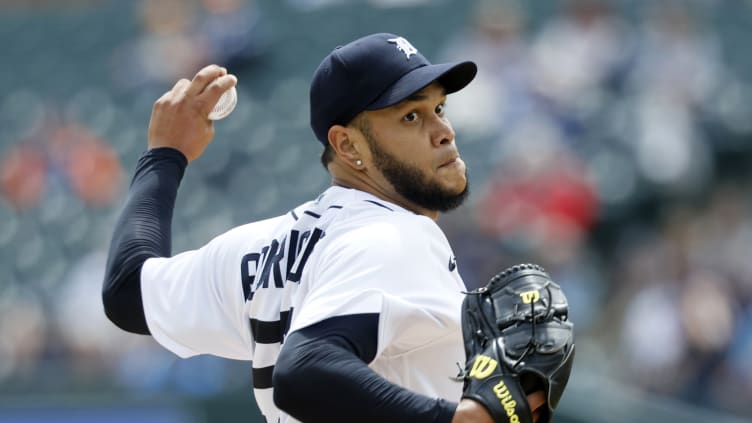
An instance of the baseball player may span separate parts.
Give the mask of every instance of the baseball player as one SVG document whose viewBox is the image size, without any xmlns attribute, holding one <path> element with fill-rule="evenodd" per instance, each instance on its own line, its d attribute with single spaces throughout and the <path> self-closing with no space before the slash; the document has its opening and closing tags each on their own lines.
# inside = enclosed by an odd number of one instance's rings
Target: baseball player
<svg viewBox="0 0 752 423">
<path fill-rule="evenodd" d="M 446 111 L 447 95 L 464 88 L 477 74 L 474 62 L 431 64 L 408 40 L 394 34 L 371 34 L 331 51 L 314 73 L 310 89 L 310 124 L 323 149 L 321 160 L 332 177 L 332 186 L 315 198 L 279 216 L 239 226 L 215 238 L 199 249 L 171 255 L 170 224 L 178 187 L 188 163 L 200 157 L 214 135 L 213 123 L 206 117 L 222 93 L 235 85 L 237 78 L 215 64 L 201 69 L 192 80 L 182 79 L 155 103 L 148 131 L 148 149 L 138 162 L 128 196 L 113 235 L 103 290 L 106 315 L 123 330 L 153 336 L 161 345 L 183 358 L 204 353 L 251 362 L 255 398 L 267 422 L 494 422 L 482 403 L 462 397 L 463 383 L 457 380 L 458 363 L 465 363 L 460 313 L 465 288 L 448 241 L 435 222 L 439 214 L 459 206 L 467 194 L 467 176 Z M 540 390 L 526 395 L 533 422 L 547 399 Z"/>
</svg>

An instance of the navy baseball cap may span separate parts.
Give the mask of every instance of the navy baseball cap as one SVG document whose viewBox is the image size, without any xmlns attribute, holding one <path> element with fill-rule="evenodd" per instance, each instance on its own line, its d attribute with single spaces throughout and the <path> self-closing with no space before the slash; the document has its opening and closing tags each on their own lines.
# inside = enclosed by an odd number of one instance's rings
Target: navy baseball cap
<svg viewBox="0 0 752 423">
<path fill-rule="evenodd" d="M 477 74 L 477 66 L 471 61 L 439 64 L 432 64 L 403 37 L 387 33 L 379 33 L 366 36 L 339 47 L 326 56 L 314 74 L 310 89 L 310 122 L 315 135 L 322 144 L 327 145 L 329 128 L 334 124 L 347 125 L 360 111 L 386 108 L 398 103 L 437 80 L 442 84 L 448 94 L 464 88 Z"/>
</svg>

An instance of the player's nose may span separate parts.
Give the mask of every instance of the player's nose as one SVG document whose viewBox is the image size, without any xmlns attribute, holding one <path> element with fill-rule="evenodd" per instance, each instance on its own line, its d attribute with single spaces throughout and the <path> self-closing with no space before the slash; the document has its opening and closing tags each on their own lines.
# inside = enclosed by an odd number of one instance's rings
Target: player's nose
<svg viewBox="0 0 752 423">
<path fill-rule="evenodd" d="M 455 139 L 455 133 L 449 121 L 446 117 L 440 116 L 435 116 L 433 123 L 434 126 L 432 132 L 432 141 L 435 146 L 438 146 L 446 144 L 451 144 Z"/>
</svg>

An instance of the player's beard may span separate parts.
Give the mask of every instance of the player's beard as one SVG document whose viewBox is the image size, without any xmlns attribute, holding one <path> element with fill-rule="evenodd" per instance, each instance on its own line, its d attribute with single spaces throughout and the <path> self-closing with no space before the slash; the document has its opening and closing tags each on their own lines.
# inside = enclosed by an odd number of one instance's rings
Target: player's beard
<svg viewBox="0 0 752 423">
<path fill-rule="evenodd" d="M 466 183 L 465 188 L 459 193 L 445 189 L 439 183 L 428 178 L 416 167 L 402 161 L 397 157 L 380 148 L 367 123 L 359 127 L 368 143 L 375 165 L 392 185 L 396 191 L 406 199 L 423 208 L 440 212 L 448 212 L 460 206 L 469 195 L 469 183 Z M 464 175 L 467 181 L 467 170 Z"/>
</svg>

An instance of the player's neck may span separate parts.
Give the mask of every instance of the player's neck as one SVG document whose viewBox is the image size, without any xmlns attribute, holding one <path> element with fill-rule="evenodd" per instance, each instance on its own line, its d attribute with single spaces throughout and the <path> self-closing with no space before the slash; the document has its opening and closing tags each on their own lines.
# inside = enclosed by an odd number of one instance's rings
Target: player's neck
<svg viewBox="0 0 752 423">
<path fill-rule="evenodd" d="M 439 212 L 434 210 L 430 210 L 420 207 L 404 198 L 404 197 L 395 192 L 393 188 L 387 184 L 380 184 L 364 173 L 338 172 L 330 167 L 330 171 L 332 174 L 332 185 L 355 189 L 366 192 L 379 198 L 399 206 L 414 213 L 426 216 L 434 220 L 438 220 Z"/>
</svg>

